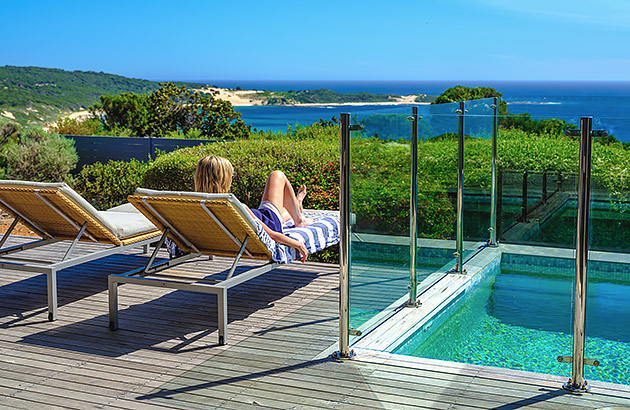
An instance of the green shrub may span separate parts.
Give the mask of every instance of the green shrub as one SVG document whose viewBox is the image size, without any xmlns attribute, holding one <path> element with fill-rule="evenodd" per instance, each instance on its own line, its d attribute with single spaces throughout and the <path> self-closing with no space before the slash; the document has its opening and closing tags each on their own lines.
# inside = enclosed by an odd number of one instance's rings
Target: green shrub
<svg viewBox="0 0 630 410">
<path fill-rule="evenodd" d="M 183 132 L 180 130 L 166 132 L 163 136 L 163 138 L 184 139 L 204 139 L 204 137 L 201 130 L 195 128 L 187 131 L 188 132 Z"/>
<path fill-rule="evenodd" d="M 193 175 L 198 159 L 211 154 L 228 158 L 234 165 L 236 174 L 231 191 L 242 201 L 250 207 L 258 206 L 268 174 L 275 169 L 283 170 L 295 188 L 303 184 L 307 186 L 308 194 L 304 204 L 305 208 L 336 210 L 339 204 L 339 152 L 337 140 L 295 140 L 286 138 L 268 141 L 254 139 L 212 144 L 179 150 L 159 157 L 151 164 L 143 181 L 143 186 L 154 189 L 192 191 L 194 187 Z M 388 143 L 375 139 L 363 140 L 353 140 L 353 211 L 358 215 L 355 229 L 361 232 L 376 232 L 386 234 L 407 235 L 409 227 L 409 171 L 410 153 L 408 144 Z M 434 238 L 450 237 L 455 213 L 444 188 L 437 178 L 424 172 L 419 179 L 419 199 L 420 231 L 422 236 Z"/>
<path fill-rule="evenodd" d="M 190 191 L 194 190 L 193 176 L 198 160 L 207 155 L 217 155 L 227 158 L 232 162 L 236 172 L 231 191 L 243 202 L 252 208 L 258 206 L 264 190 L 266 179 L 270 172 L 277 169 L 283 171 L 295 188 L 306 183 L 309 193 L 304 203 L 304 207 L 314 209 L 332 206 L 338 207 L 338 200 L 333 202 L 331 198 L 338 197 L 338 188 L 339 172 L 338 168 L 339 154 L 336 144 L 334 150 L 328 142 L 316 140 L 302 141 L 285 140 L 272 141 L 258 140 L 240 140 L 231 142 L 207 144 L 183 149 L 159 156 L 148 169 L 143 181 L 143 186 L 154 189 Z"/>
<path fill-rule="evenodd" d="M 69 173 L 75 166 L 78 160 L 73 140 L 67 139 L 54 132 L 49 133 L 40 128 L 33 127 L 22 129 L 17 123 L 2 121 L 0 125 L 0 166 L 3 170 L 2 173 L 4 178 L 45 182 L 68 182 L 72 179 Z"/>
<path fill-rule="evenodd" d="M 118 134 L 120 129 L 126 129 L 128 134 L 135 137 L 142 137 L 147 136 L 160 137 L 180 131 L 189 138 L 194 136 L 206 139 L 223 139 L 246 138 L 250 135 L 249 127 L 241 119 L 241 114 L 235 110 L 230 102 L 216 98 L 211 94 L 204 94 L 173 83 L 160 83 L 160 88 L 149 94 L 138 94 L 131 92 L 126 92 L 119 95 L 111 95 L 105 94 L 100 96 L 100 102 L 89 109 L 101 121 L 103 128 L 114 135 Z M 191 130 L 197 130 L 191 135 Z"/>
<path fill-rule="evenodd" d="M 99 120 L 94 117 L 81 120 L 75 118 L 61 117 L 53 124 L 52 129 L 62 135 L 82 135 L 86 136 L 101 135 L 103 130 Z"/>
<path fill-rule="evenodd" d="M 119 161 L 110 161 L 106 164 L 96 163 L 84 166 L 80 173 L 75 177 L 74 184 L 74 189 L 87 200 L 98 209 L 104 210 L 127 202 L 127 197 L 134 192 L 136 188 L 140 187 L 145 173 L 150 164 L 133 159 L 129 162 Z"/>
<path fill-rule="evenodd" d="M 409 234 L 410 165 L 411 155 L 409 143 L 399 142 L 384 142 L 375 138 L 359 140 L 353 140 L 352 168 L 352 209 L 357 217 L 355 231 L 404 236 Z M 435 165 L 439 164 L 448 169 L 449 160 L 440 154 L 433 154 L 419 149 L 418 182 L 418 236 L 433 238 L 449 238 L 452 232 L 455 213 L 440 178 L 446 171 L 436 169 Z"/>
<path fill-rule="evenodd" d="M 298 124 L 293 126 L 289 125 L 287 131 L 283 132 L 266 131 L 252 132 L 249 139 L 276 140 L 313 140 L 333 142 L 338 146 L 340 135 L 339 127 L 336 123 L 334 116 L 332 121 L 326 121 L 321 119 L 316 123 L 306 126 Z"/>
</svg>

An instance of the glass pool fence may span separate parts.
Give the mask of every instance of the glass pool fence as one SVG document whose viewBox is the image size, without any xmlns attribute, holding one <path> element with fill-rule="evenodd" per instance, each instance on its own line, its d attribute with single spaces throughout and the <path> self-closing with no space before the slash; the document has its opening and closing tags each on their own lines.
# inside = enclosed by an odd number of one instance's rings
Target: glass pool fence
<svg viewBox="0 0 630 410">
<path fill-rule="evenodd" d="M 587 380 L 630 384 L 627 373 L 630 336 L 630 218 L 628 177 L 630 152 L 610 134 L 630 130 L 630 121 L 615 120 L 615 130 L 601 130 L 607 119 L 565 117 L 540 121 L 502 114 L 500 99 L 493 98 L 447 104 L 394 108 L 368 115 L 342 114 L 341 247 L 340 356 L 365 349 L 436 359 L 540 372 L 569 377 L 564 388 L 581 391 L 591 388 Z"/>
</svg>

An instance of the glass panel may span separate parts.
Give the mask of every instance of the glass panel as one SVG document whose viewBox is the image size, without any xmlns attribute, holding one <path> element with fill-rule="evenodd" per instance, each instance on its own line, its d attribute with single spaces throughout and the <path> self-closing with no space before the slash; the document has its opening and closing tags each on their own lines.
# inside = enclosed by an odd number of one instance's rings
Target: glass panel
<svg viewBox="0 0 630 410">
<path fill-rule="evenodd" d="M 418 134 L 418 210 L 417 277 L 421 289 L 425 289 L 442 277 L 446 271 L 453 268 L 455 264 L 456 212 L 458 154 L 457 144 L 459 102 L 450 104 L 428 105 L 421 106 L 419 112 L 420 116 Z"/>
<path fill-rule="evenodd" d="M 465 141 L 464 148 L 465 156 L 464 175 L 465 179 L 464 188 L 464 239 L 468 241 L 480 241 L 487 242 L 489 238 L 490 218 L 492 146 L 493 108 L 494 99 L 489 98 L 465 102 L 464 129 Z M 466 248 L 473 247 L 469 244 Z"/>
<path fill-rule="evenodd" d="M 630 184 L 626 176 L 630 169 L 630 153 L 620 142 L 627 144 L 630 140 L 630 119 L 610 118 L 593 118 L 593 130 L 607 130 L 611 136 L 593 138 L 589 241 L 588 281 L 587 288 L 585 358 L 600 360 L 601 366 L 584 366 L 584 376 L 587 381 L 597 380 L 630 385 L 629 363 L 627 359 L 630 347 Z"/>
<path fill-rule="evenodd" d="M 532 244 L 573 249 L 575 245 L 575 218 L 577 207 L 576 197 L 577 193 L 576 178 L 578 167 L 578 158 L 579 144 L 576 137 L 563 135 L 566 129 L 576 129 L 580 118 L 568 117 L 557 119 L 541 119 L 533 122 L 529 117 L 515 116 L 500 118 L 498 161 L 498 204 L 497 227 L 499 234 L 499 241 L 503 243 Z"/>
<path fill-rule="evenodd" d="M 350 326 L 364 332 L 401 304 L 400 299 L 408 296 L 410 250 L 409 246 L 410 151 L 411 123 L 407 118 L 411 111 L 408 106 L 386 110 L 382 109 L 353 117 L 352 123 L 364 125 L 362 131 L 352 133 L 351 148 L 352 180 L 351 207 L 355 220 L 351 227 L 350 318 Z"/>
</svg>

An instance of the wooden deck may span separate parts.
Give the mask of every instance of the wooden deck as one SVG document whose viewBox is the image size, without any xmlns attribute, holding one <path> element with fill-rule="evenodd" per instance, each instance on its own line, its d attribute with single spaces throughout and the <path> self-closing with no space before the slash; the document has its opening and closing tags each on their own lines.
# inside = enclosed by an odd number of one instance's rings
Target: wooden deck
<svg viewBox="0 0 630 410">
<path fill-rule="evenodd" d="M 317 263 L 292 264 L 229 290 L 229 345 L 217 346 L 216 296 L 123 284 L 119 290 L 120 330 L 111 333 L 107 326 L 107 275 L 141 266 L 148 259 L 138 251 L 109 257 L 62 271 L 59 276 L 59 321 L 48 323 L 46 308 L 46 281 L 44 276 L 0 269 L 0 408 L 45 409 L 49 408 L 174 409 L 198 408 L 207 409 L 315 408 L 444 409 L 630 409 L 630 391 L 629 387 L 593 382 L 593 393 L 574 395 L 559 389 L 564 379 L 536 374 L 417 359 L 411 363 L 400 357 L 362 353 L 357 360 L 337 361 L 322 355 L 338 338 L 338 266 Z M 197 260 L 179 269 L 209 274 L 228 269 L 227 259 L 209 260 Z M 31 258 L 63 254 L 62 245 L 54 244 L 49 251 L 31 251 Z M 89 252 L 95 245 L 81 245 L 81 251 Z"/>
</svg>

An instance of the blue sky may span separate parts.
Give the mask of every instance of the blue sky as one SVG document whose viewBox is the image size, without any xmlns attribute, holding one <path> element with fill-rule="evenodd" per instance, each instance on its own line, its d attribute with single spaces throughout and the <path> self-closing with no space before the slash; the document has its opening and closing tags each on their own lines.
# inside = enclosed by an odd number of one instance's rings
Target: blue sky
<svg viewBox="0 0 630 410">
<path fill-rule="evenodd" d="M 86 1 L 0 0 L 3 31 L 0 65 L 35 66 L 104 72 L 159 81 L 268 80 L 630 80 L 630 0 L 571 1 L 557 0 L 514 0 L 316 1 L 249 1 L 182 0 L 176 1 Z"/>
</svg>

